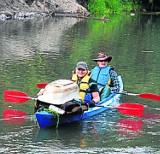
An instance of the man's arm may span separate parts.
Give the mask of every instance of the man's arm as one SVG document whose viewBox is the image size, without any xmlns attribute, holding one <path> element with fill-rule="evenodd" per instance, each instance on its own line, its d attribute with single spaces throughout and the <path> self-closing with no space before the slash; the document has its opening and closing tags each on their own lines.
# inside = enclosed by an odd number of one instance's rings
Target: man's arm
<svg viewBox="0 0 160 154">
<path fill-rule="evenodd" d="M 111 83 L 110 88 L 111 88 L 111 92 L 118 92 L 120 89 L 120 83 L 119 82 L 117 73 L 113 70 L 110 70 Z"/>
</svg>

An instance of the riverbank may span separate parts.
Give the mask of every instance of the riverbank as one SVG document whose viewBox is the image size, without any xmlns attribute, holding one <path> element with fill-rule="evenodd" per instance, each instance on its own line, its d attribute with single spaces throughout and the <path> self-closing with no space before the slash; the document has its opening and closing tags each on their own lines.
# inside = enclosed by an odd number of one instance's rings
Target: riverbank
<svg viewBox="0 0 160 154">
<path fill-rule="evenodd" d="M 0 1 L 0 20 L 15 19 L 34 18 L 41 17 L 52 16 L 56 14 L 66 14 L 74 16 L 87 16 L 89 15 L 89 11 L 85 8 L 76 2 L 76 0 L 62 1 L 64 0 L 50 0 L 50 2 L 48 2 L 45 0 L 15 0 L 9 1 L 11 0 Z"/>
</svg>

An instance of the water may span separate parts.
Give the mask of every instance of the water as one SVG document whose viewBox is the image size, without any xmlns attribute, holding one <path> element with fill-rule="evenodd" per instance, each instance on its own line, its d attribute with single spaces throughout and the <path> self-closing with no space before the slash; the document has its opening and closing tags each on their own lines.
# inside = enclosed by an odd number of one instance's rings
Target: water
<svg viewBox="0 0 160 154">
<path fill-rule="evenodd" d="M 123 95 L 122 101 L 132 103 L 142 103 L 145 107 L 145 114 L 141 117 L 134 117 L 123 115 L 118 112 L 104 112 L 99 115 L 83 121 L 62 127 L 50 129 L 41 129 L 37 126 L 33 112 L 33 106 L 34 102 L 30 100 L 21 104 L 15 103 L 8 103 L 4 101 L 3 96 L 4 90 L 9 89 L 21 91 L 32 97 L 36 97 L 36 95 L 39 90 L 36 84 L 42 82 L 48 82 L 62 78 L 70 78 L 72 70 L 74 70 L 77 62 L 84 59 L 88 64 L 89 68 L 93 68 L 96 63 L 90 59 L 96 58 L 98 52 L 104 51 L 109 55 L 113 56 L 111 64 L 122 77 L 124 84 L 124 89 L 129 92 L 138 93 L 150 93 L 159 94 L 159 69 L 160 63 L 159 44 L 160 40 L 159 36 L 160 30 L 160 20 L 158 16 L 143 15 L 143 16 L 138 15 L 134 16 L 125 15 L 121 16 L 112 16 L 106 24 L 100 21 L 90 21 L 71 18 L 49 18 L 33 20 L 0 21 L 0 86 L 0 96 L 1 100 L 0 105 L 0 153 L 47 153 L 102 153 L 111 154 L 150 153 L 159 154 L 160 116 L 159 101 L 143 99 L 137 96 L 127 96 Z M 24 112 L 26 114 L 17 124 L 17 119 L 12 119 L 4 120 L 4 111 L 7 109 L 16 109 Z"/>
</svg>

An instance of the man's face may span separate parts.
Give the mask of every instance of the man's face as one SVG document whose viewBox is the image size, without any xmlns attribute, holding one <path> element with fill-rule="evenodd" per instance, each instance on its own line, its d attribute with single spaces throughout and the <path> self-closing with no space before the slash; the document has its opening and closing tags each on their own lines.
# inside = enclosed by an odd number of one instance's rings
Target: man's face
<svg viewBox="0 0 160 154">
<path fill-rule="evenodd" d="M 102 61 L 97 61 L 97 65 L 98 64 L 100 68 L 103 68 L 107 66 L 108 65 L 108 61 L 104 60 L 100 60 Z"/>
<path fill-rule="evenodd" d="M 81 68 L 77 68 L 76 71 L 76 75 L 77 73 L 78 77 L 82 78 L 83 77 L 87 74 L 88 70 L 85 70 Z"/>
</svg>

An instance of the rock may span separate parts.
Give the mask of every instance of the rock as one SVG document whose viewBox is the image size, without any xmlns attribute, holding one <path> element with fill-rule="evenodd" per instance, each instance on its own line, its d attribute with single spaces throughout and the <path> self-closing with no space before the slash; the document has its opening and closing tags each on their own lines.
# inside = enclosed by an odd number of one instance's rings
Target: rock
<svg viewBox="0 0 160 154">
<path fill-rule="evenodd" d="M 50 13 L 70 14 L 78 14 L 82 16 L 88 16 L 89 14 L 88 10 L 76 2 L 76 0 L 54 0 L 6 0 L 4 1 L 0 1 L 0 20 L 13 19 L 14 19 L 33 18 L 38 16 L 35 14 L 43 13 L 43 15 L 42 16 L 50 15 Z"/>
</svg>

